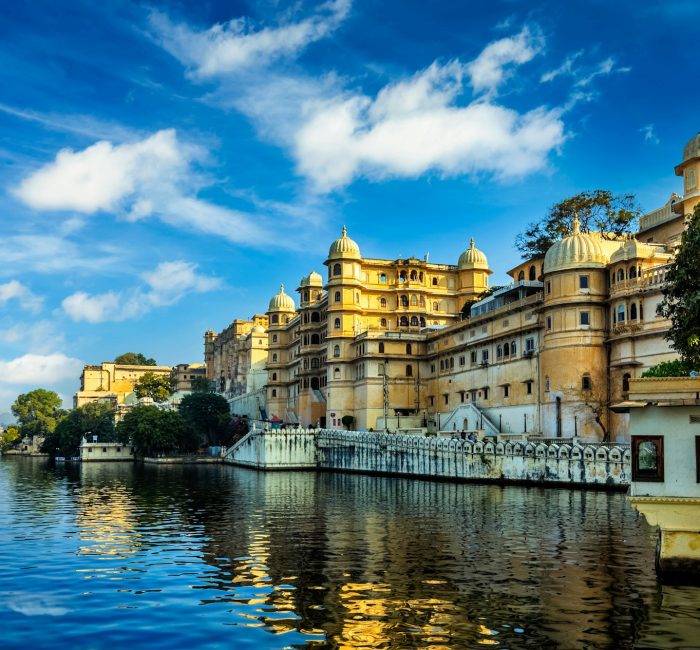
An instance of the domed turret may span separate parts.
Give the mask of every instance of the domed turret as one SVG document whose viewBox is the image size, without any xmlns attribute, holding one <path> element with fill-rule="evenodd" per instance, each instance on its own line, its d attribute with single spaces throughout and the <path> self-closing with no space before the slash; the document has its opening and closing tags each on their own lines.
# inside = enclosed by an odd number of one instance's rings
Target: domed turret
<svg viewBox="0 0 700 650">
<path fill-rule="evenodd" d="M 300 288 L 309 287 L 318 287 L 322 286 L 323 282 L 322 276 L 314 271 L 313 271 L 307 276 L 303 277 L 300 283 Z"/>
<path fill-rule="evenodd" d="M 700 157 L 700 131 L 685 145 L 683 152 L 683 163 L 695 158 Z"/>
<path fill-rule="evenodd" d="M 475 247 L 476 246 L 473 237 L 470 241 L 470 247 L 459 256 L 458 267 L 460 270 L 467 269 L 476 269 L 490 272 L 487 259 L 484 253 Z"/>
<path fill-rule="evenodd" d="M 284 285 L 281 285 L 279 293 L 272 297 L 269 303 L 268 312 L 278 311 L 293 312 L 296 310 L 295 304 L 292 298 L 284 292 Z"/>
<path fill-rule="evenodd" d="M 355 241 L 347 237 L 347 230 L 345 226 L 342 227 L 342 236 L 332 243 L 329 250 L 328 259 L 343 258 L 355 258 L 359 259 L 361 257 L 359 247 Z"/>
<path fill-rule="evenodd" d="M 551 246 L 545 256 L 543 271 L 545 274 L 561 270 L 577 268 L 605 267 L 608 257 L 599 236 L 580 232 L 580 223 L 577 216 L 574 220 L 572 234 L 562 239 Z"/>
<path fill-rule="evenodd" d="M 251 332 L 256 334 L 260 334 L 265 333 L 266 330 L 261 325 L 257 324 L 252 328 Z"/>
<path fill-rule="evenodd" d="M 625 244 L 612 254 L 610 258 L 610 263 L 617 263 L 629 260 L 653 258 L 657 252 L 655 248 L 639 241 L 635 239 L 630 239 Z"/>
</svg>

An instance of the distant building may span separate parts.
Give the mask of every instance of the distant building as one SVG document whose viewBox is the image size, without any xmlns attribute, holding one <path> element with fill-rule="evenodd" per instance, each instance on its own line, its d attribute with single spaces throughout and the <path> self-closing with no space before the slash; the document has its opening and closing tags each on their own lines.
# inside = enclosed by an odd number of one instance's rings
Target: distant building
<svg viewBox="0 0 700 650">
<path fill-rule="evenodd" d="M 173 377 L 175 391 L 184 392 L 188 392 L 192 390 L 192 380 L 196 378 L 207 379 L 207 371 L 206 364 L 200 363 L 192 364 L 178 364 L 172 368 L 171 376 Z"/>
<path fill-rule="evenodd" d="M 326 281 L 315 271 L 302 279 L 298 288 L 299 308 L 283 288 L 270 300 L 266 316 L 256 315 L 250 321 L 236 320 L 219 335 L 210 330 L 205 334 L 205 359 L 210 377 L 232 404 L 232 412 L 246 403 L 248 416 L 340 428 L 343 416 L 352 416 L 355 429 L 486 430 L 519 433 L 538 433 L 547 437 L 629 438 L 629 414 L 612 412 L 609 406 L 626 398 L 630 381 L 654 364 L 677 357 L 664 338 L 670 324 L 656 313 L 667 268 L 685 226 L 685 218 L 700 200 L 700 133 L 684 149 L 683 161 L 674 171 L 684 177 L 684 196 L 673 195 L 665 206 L 643 216 L 636 237 L 615 237 L 605 233 L 582 232 L 576 220 L 572 234 L 555 243 L 542 258 L 522 262 L 508 272 L 514 282 L 489 294 L 488 277 L 492 273 L 485 254 L 471 241 L 455 264 L 440 264 L 413 257 L 389 260 L 362 257 L 358 244 L 347 236 L 346 228 L 328 249 Z"/>
</svg>

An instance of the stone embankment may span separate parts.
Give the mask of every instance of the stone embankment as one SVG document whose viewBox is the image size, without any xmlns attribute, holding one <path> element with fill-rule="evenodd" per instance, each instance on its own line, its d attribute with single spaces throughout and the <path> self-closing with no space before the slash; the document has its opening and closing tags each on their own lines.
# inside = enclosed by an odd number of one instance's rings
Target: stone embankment
<svg viewBox="0 0 700 650">
<path fill-rule="evenodd" d="M 628 445 L 612 445 L 571 441 L 560 445 L 555 441 L 471 441 L 458 439 L 319 429 L 282 429 L 251 432 L 224 454 L 224 462 L 265 470 L 319 470 L 394 475 L 447 480 L 481 482 L 526 483 L 612 489 L 626 489 L 630 480 L 630 453 Z"/>
</svg>

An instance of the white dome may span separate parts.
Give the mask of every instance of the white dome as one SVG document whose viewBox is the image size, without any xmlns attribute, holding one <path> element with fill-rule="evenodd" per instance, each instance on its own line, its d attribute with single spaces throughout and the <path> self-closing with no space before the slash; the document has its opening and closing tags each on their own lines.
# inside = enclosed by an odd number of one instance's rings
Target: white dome
<svg viewBox="0 0 700 650">
<path fill-rule="evenodd" d="M 605 267 L 608 261 L 608 256 L 599 234 L 580 233 L 580 226 L 578 218 L 574 218 L 573 233 L 557 242 L 550 247 L 545 256 L 543 270 L 544 274 L 566 269 Z"/>
<path fill-rule="evenodd" d="M 279 293 L 272 297 L 269 303 L 268 311 L 295 311 L 296 309 L 294 301 L 291 297 L 284 292 L 284 285 L 281 285 Z"/>
<path fill-rule="evenodd" d="M 459 258 L 458 265 L 459 269 L 470 269 L 489 270 L 487 258 L 484 253 L 475 247 L 476 246 L 473 237 L 470 241 L 470 247 L 461 254 Z"/>
<path fill-rule="evenodd" d="M 610 258 L 610 263 L 616 263 L 629 260 L 653 258 L 656 253 L 656 249 L 653 247 L 634 239 L 630 239 L 625 244 L 612 254 Z"/>
<path fill-rule="evenodd" d="M 345 226 L 342 227 L 342 236 L 330 245 L 328 257 L 330 259 L 345 257 L 360 258 L 360 249 L 356 242 L 347 237 L 347 230 Z"/>
<path fill-rule="evenodd" d="M 300 287 L 306 287 L 310 286 L 314 287 L 318 286 L 322 286 L 323 282 L 322 276 L 314 271 L 313 271 L 307 276 L 303 277 L 300 283 Z"/>
<path fill-rule="evenodd" d="M 685 145 L 683 153 L 683 162 L 687 161 L 700 156 L 700 131 Z"/>
</svg>

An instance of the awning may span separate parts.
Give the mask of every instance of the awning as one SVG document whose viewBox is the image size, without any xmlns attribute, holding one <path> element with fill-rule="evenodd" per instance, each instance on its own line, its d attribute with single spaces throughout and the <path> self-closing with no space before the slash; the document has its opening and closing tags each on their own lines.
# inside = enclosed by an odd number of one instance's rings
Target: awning
<svg viewBox="0 0 700 650">
<path fill-rule="evenodd" d="M 609 409 L 616 413 L 629 413 L 631 408 L 643 408 L 647 406 L 646 402 L 633 401 L 624 401 L 614 404 L 610 405 Z"/>
</svg>

